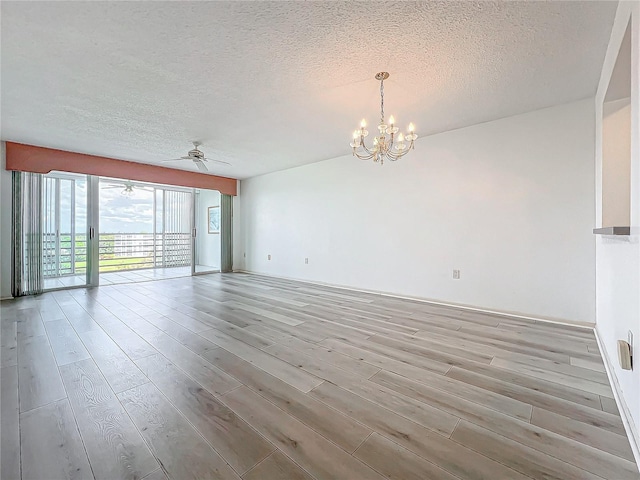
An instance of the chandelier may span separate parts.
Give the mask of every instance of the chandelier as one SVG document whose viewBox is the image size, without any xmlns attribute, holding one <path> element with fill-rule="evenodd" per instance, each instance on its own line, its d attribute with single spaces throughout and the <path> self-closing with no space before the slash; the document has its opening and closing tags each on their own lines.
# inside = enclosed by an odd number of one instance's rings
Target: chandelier
<svg viewBox="0 0 640 480">
<path fill-rule="evenodd" d="M 395 126 L 395 121 L 393 116 L 389 116 L 389 124 L 385 124 L 384 105 L 384 80 L 389 78 L 389 72 L 380 72 L 375 75 L 375 79 L 380 81 L 381 113 L 380 122 L 378 126 L 379 135 L 373 138 L 373 146 L 367 147 L 364 140 L 369 133 L 366 129 L 366 122 L 363 118 L 360 128 L 353 133 L 353 140 L 350 144 L 353 151 L 353 155 L 363 160 L 368 160 L 372 159 L 382 165 L 385 159 L 395 161 L 407 154 L 409 150 L 414 149 L 414 142 L 417 136 L 414 132 L 414 127 L 412 123 L 409 124 L 408 131 L 406 135 L 399 133 L 399 128 Z"/>
</svg>

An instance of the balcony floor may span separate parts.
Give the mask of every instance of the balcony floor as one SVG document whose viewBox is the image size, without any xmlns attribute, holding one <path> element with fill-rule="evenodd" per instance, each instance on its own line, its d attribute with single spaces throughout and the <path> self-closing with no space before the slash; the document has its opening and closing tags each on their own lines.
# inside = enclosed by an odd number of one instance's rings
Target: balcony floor
<svg viewBox="0 0 640 480">
<path fill-rule="evenodd" d="M 191 266 L 181 267 L 160 268 L 100 273 L 100 285 L 111 285 L 129 283 L 145 282 L 153 280 L 167 279 L 185 277 L 191 275 Z M 44 280 L 44 289 L 46 290 L 63 288 L 86 285 L 86 280 L 85 275 L 77 275 L 75 276 L 66 276 L 54 278 L 48 278 Z"/>
</svg>

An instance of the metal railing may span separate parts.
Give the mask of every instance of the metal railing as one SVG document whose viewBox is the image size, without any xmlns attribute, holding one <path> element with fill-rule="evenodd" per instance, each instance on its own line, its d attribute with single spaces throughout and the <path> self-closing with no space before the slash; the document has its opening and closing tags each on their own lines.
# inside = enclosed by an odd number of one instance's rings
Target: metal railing
<svg viewBox="0 0 640 480">
<path fill-rule="evenodd" d="M 68 233 L 58 235 L 54 233 L 45 233 L 43 236 L 43 270 L 45 278 L 82 274 L 86 273 L 87 249 L 86 235 L 76 235 L 72 241 L 72 235 Z"/>
<path fill-rule="evenodd" d="M 191 266 L 191 256 L 192 242 L 190 233 L 134 234 L 103 233 L 99 234 L 99 272 L 111 272 L 161 267 L 165 268 L 170 267 Z M 87 242 L 86 235 L 75 235 L 74 241 L 71 234 L 60 234 L 50 233 L 43 236 L 43 265 L 45 278 L 86 274 L 87 250 Z"/>
</svg>

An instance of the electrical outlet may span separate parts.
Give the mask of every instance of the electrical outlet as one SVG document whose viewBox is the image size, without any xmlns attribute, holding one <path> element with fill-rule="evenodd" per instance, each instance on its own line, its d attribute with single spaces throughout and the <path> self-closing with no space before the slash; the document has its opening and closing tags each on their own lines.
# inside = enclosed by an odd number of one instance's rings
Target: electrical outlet
<svg viewBox="0 0 640 480">
<path fill-rule="evenodd" d="M 268 254 L 268 260 L 271 260 L 271 254 Z"/>
<path fill-rule="evenodd" d="M 453 279 L 460 279 L 460 270 L 454 269 L 453 272 Z"/>
<path fill-rule="evenodd" d="M 309 263 L 309 259 L 307 258 L 305 258 L 305 264 L 308 264 Z"/>
</svg>

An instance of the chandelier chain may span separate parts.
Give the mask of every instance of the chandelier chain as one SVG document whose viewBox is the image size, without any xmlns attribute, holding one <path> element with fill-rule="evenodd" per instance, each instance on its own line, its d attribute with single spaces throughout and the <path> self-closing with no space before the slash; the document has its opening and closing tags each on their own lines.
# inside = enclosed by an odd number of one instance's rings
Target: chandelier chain
<svg viewBox="0 0 640 480">
<path fill-rule="evenodd" d="M 381 79 L 380 93 L 381 97 L 381 124 L 384 124 L 384 79 Z"/>
</svg>

